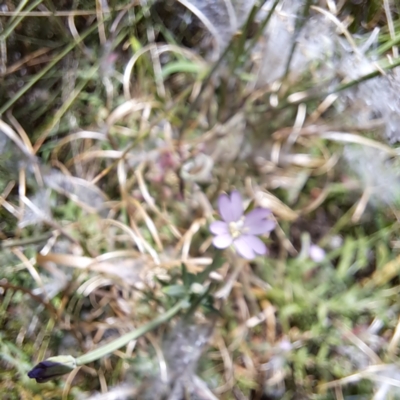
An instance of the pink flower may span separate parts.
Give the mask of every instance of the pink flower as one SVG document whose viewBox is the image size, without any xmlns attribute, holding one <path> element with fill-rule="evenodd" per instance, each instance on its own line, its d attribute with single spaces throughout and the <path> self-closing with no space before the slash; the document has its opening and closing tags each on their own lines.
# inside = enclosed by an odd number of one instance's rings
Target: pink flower
<svg viewBox="0 0 400 400">
<path fill-rule="evenodd" d="M 272 214 L 270 210 L 261 208 L 255 208 L 244 216 L 244 212 L 241 195 L 238 191 L 233 191 L 230 196 L 223 194 L 219 196 L 218 203 L 218 208 L 223 221 L 215 221 L 210 226 L 210 230 L 215 236 L 213 239 L 214 246 L 220 249 L 226 248 L 233 244 L 234 247 L 239 255 L 249 260 L 253 259 L 258 255 L 263 255 L 267 253 L 267 249 L 264 243 L 256 236 L 272 231 L 275 227 L 275 222 L 270 218 Z"/>
</svg>

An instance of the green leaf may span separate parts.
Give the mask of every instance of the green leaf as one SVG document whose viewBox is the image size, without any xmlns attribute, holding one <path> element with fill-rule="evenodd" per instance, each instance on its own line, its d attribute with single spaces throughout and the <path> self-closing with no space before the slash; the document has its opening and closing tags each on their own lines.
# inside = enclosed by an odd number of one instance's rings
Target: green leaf
<svg viewBox="0 0 400 400">
<path fill-rule="evenodd" d="M 180 61 L 172 62 L 168 63 L 162 70 L 162 76 L 164 79 L 171 75 L 175 73 L 190 73 L 199 74 L 203 71 L 204 67 L 202 65 L 191 62 L 193 61 L 183 60 L 178 60 Z"/>
</svg>

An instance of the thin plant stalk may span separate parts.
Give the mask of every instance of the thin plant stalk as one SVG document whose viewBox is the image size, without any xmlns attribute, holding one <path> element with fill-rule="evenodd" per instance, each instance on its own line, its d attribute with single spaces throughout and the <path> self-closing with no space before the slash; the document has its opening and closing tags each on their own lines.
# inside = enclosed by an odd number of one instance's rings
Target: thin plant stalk
<svg viewBox="0 0 400 400">
<path fill-rule="evenodd" d="M 260 4 L 254 5 L 241 32 L 235 52 L 235 57 L 233 65 L 233 69 L 236 67 L 240 58 L 246 59 L 245 47 L 247 35 L 251 28 L 251 25 L 254 21 L 257 14 L 267 1 L 264 1 Z"/>
<path fill-rule="evenodd" d="M 281 0 L 275 0 L 270 10 L 267 15 L 264 19 L 260 24 L 257 31 L 250 41 L 245 51 L 244 56 L 246 57 L 247 53 L 253 48 L 263 33 L 271 18 L 276 8 L 280 1 Z"/>
<path fill-rule="evenodd" d="M 396 46 L 400 43 L 400 34 L 398 34 L 379 47 L 375 52 L 376 55 L 381 55 L 385 53 L 391 49 L 392 48 Z"/>
</svg>

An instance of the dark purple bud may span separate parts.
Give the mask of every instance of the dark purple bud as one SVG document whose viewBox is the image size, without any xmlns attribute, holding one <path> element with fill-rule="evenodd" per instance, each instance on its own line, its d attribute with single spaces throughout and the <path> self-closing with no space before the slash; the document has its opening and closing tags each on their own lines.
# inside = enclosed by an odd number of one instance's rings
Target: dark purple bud
<svg viewBox="0 0 400 400">
<path fill-rule="evenodd" d="M 76 366 L 76 361 L 74 357 L 67 355 L 69 356 L 60 356 L 52 357 L 39 363 L 30 371 L 28 373 L 29 378 L 34 379 L 39 383 L 45 382 L 71 372 Z"/>
</svg>

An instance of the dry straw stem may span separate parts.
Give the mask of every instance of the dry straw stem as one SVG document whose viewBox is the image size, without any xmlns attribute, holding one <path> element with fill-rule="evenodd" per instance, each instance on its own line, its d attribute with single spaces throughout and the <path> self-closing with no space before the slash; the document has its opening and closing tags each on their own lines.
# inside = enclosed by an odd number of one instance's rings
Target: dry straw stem
<svg viewBox="0 0 400 400">
<path fill-rule="evenodd" d="M 67 19 L 68 27 L 71 34 L 77 45 L 83 53 L 84 54 L 89 55 L 90 53 L 89 49 L 88 49 L 80 39 L 80 36 L 75 24 L 75 19 L 73 15 L 69 15 Z"/>
<path fill-rule="evenodd" d="M 368 187 L 367 186 L 364 190 L 362 195 L 358 202 L 351 219 L 352 223 L 356 223 L 359 222 L 364 212 L 371 197 L 373 193 L 373 192 L 372 188 Z"/>
<path fill-rule="evenodd" d="M 22 152 L 25 155 L 29 158 L 32 158 L 33 155 L 32 150 L 32 146 L 28 137 L 24 135 L 22 138 L 7 124 L 2 120 L 0 118 L 0 132 L 4 133 Z"/>
<path fill-rule="evenodd" d="M 6 200 L 7 197 L 10 193 L 12 189 L 15 185 L 15 182 L 11 181 L 13 182 L 9 182 L 4 191 L 2 195 L 0 195 L 0 206 L 3 207 L 12 215 L 17 219 L 19 219 L 21 214 L 18 208 L 16 207 Z"/>
<path fill-rule="evenodd" d="M 128 202 L 132 204 L 139 212 L 144 220 L 159 250 L 159 251 L 163 251 L 163 247 L 162 243 L 158 234 L 158 231 L 154 223 L 145 210 L 141 203 L 132 197 L 128 197 Z M 155 252 L 154 248 L 152 252 Z"/>
<path fill-rule="evenodd" d="M 107 142 L 107 135 L 103 133 L 92 131 L 82 130 L 84 131 L 79 131 L 75 133 L 70 134 L 66 137 L 62 138 L 57 142 L 53 151 L 52 152 L 52 157 L 56 159 L 58 158 L 58 154 L 66 144 L 80 140 L 90 139 L 97 140 L 101 142 Z"/>
<path fill-rule="evenodd" d="M 140 111 L 143 112 L 149 109 L 159 109 L 163 106 L 160 102 L 134 98 L 135 99 L 128 99 L 120 105 L 114 110 L 111 113 L 107 118 L 106 122 L 108 129 L 109 129 L 119 121 L 124 119 L 124 118 L 133 114 Z M 141 132 L 142 135 L 138 135 L 141 136 L 145 133 L 144 132 Z"/>
<path fill-rule="evenodd" d="M 15 119 L 10 110 L 8 110 L 6 114 L 7 117 L 10 122 L 18 133 L 26 148 L 28 153 L 33 156 L 34 152 L 33 147 L 30 141 L 29 137 L 25 131 L 16 119 Z"/>
<path fill-rule="evenodd" d="M 28 152 L 31 156 L 30 157 L 32 160 L 34 157 L 34 149 L 27 134 L 23 128 L 19 123 L 14 117 L 11 112 L 11 110 L 8 110 L 6 115 L 10 122 L 18 133 L 23 142 L 26 147 Z M 33 162 L 32 165 L 37 183 L 41 187 L 43 187 L 43 179 L 41 175 L 39 164 L 37 162 Z M 22 183 L 24 184 L 26 180 L 20 181 L 20 188 Z M 24 170 L 20 168 L 20 176 Z"/>
<path fill-rule="evenodd" d="M 67 162 L 66 165 L 68 168 L 73 166 L 79 163 L 92 161 L 94 159 L 110 159 L 117 160 L 119 164 L 122 158 L 131 158 L 135 159 L 135 156 L 131 154 L 125 154 L 125 152 L 120 150 L 92 150 L 87 151 L 83 153 L 78 154 Z"/>
<path fill-rule="evenodd" d="M 345 143 L 349 143 L 358 144 L 378 149 L 386 153 L 390 156 L 397 156 L 397 151 L 391 147 L 387 145 L 372 139 L 367 138 L 362 136 L 346 132 L 337 132 L 332 131 L 328 132 L 320 133 L 319 137 L 331 140 Z"/>
<path fill-rule="evenodd" d="M 289 221 L 293 221 L 297 219 L 299 215 L 299 212 L 294 211 L 275 196 L 271 193 L 267 191 L 264 191 L 257 189 L 254 192 L 254 198 L 257 204 L 264 208 L 271 210 L 274 215 L 281 219 Z"/>
</svg>

